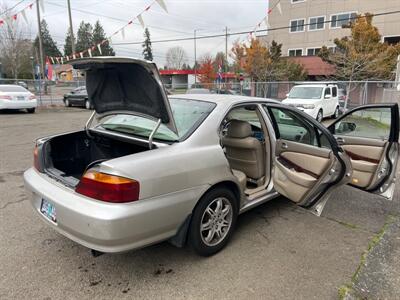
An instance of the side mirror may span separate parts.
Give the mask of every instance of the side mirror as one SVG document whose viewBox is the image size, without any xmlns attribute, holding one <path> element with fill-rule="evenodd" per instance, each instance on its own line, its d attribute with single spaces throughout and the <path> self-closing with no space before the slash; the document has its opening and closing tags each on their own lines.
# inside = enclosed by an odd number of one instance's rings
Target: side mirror
<svg viewBox="0 0 400 300">
<path fill-rule="evenodd" d="M 339 127 L 336 127 L 335 133 L 347 133 L 355 131 L 356 127 L 357 127 L 355 123 L 351 122 L 340 122 L 338 126 Z"/>
<path fill-rule="evenodd" d="M 324 99 L 331 99 L 331 95 L 329 94 L 328 94 L 324 96 Z"/>
<path fill-rule="evenodd" d="M 75 91 L 72 91 L 69 93 L 74 94 L 75 94 Z"/>
</svg>

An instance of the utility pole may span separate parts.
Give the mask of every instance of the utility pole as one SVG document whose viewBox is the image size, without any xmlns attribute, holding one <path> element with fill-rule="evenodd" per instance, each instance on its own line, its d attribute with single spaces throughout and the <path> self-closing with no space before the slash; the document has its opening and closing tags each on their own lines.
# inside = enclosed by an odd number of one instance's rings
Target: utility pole
<svg viewBox="0 0 400 300">
<path fill-rule="evenodd" d="M 70 0 L 67 0 L 68 7 L 69 21 L 70 28 L 71 40 L 72 52 L 74 55 L 75 51 L 75 44 L 74 33 L 73 29 L 72 18 L 71 9 Z"/>
<path fill-rule="evenodd" d="M 40 11 L 39 4 L 39 0 L 36 0 L 37 15 L 38 27 L 38 32 L 39 48 L 39 52 L 40 72 L 41 74 L 39 76 L 39 91 L 40 103 L 41 101 L 41 91 L 42 89 L 41 78 L 43 75 L 45 80 L 44 72 L 43 53 L 42 37 L 41 28 Z"/>
<path fill-rule="evenodd" d="M 226 76 L 228 64 L 228 29 L 229 28 L 225 27 L 225 60 L 226 60 L 224 68 L 225 76 L 225 84 L 227 81 L 227 76 Z"/>
<path fill-rule="evenodd" d="M 196 28 L 194 31 L 194 70 L 195 82 L 195 86 L 196 88 L 197 78 L 197 66 L 196 49 Z"/>
</svg>

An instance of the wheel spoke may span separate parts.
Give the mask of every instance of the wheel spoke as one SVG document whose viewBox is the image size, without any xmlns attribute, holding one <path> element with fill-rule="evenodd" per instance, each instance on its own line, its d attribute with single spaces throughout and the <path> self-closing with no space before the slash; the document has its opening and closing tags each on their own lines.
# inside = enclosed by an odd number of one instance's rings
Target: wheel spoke
<svg viewBox="0 0 400 300">
<path fill-rule="evenodd" d="M 229 214 L 230 210 L 230 206 L 228 205 L 226 205 L 224 209 L 222 211 L 222 217 L 224 218 Z"/>
<path fill-rule="evenodd" d="M 205 236 L 205 241 L 209 243 L 211 242 L 215 234 L 215 229 L 213 228 L 211 228 L 208 233 L 206 237 Z"/>
<path fill-rule="evenodd" d="M 216 213 L 220 213 L 222 210 L 222 208 L 223 204 L 221 199 L 218 199 L 217 201 L 217 205 L 215 211 Z"/>
<path fill-rule="evenodd" d="M 211 220 L 209 220 L 209 221 L 203 224 L 201 224 L 201 231 L 210 230 L 211 228 Z"/>
<path fill-rule="evenodd" d="M 206 211 L 210 217 L 214 217 L 216 214 L 216 212 L 209 207 L 206 209 Z"/>
<path fill-rule="evenodd" d="M 226 227 L 230 225 L 230 222 L 226 220 L 224 220 L 219 224 L 223 227 Z"/>
<path fill-rule="evenodd" d="M 222 236 L 222 234 L 221 229 L 218 228 L 215 232 L 217 236 L 218 240 L 220 240 Z"/>
</svg>

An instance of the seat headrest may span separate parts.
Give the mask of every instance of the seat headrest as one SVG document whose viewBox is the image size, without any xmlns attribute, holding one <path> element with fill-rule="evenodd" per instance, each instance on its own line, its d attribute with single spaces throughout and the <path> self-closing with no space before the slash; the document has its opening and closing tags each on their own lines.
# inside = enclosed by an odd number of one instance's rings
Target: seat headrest
<svg viewBox="0 0 400 300">
<path fill-rule="evenodd" d="M 252 131 L 250 123 L 246 122 L 247 121 L 235 120 L 231 120 L 227 132 L 227 137 L 238 138 L 244 138 L 248 137 L 252 135 Z"/>
</svg>

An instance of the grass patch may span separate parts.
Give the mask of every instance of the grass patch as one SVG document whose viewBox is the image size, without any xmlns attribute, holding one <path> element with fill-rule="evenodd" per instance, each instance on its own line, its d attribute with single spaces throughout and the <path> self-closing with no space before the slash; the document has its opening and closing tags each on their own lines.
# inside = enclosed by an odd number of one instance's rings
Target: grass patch
<svg viewBox="0 0 400 300">
<path fill-rule="evenodd" d="M 338 292 L 339 299 L 345 299 L 346 295 L 347 295 L 352 291 L 361 271 L 365 266 L 368 255 L 381 240 L 390 225 L 396 221 L 396 217 L 392 215 L 389 215 L 380 231 L 369 241 L 367 249 L 362 253 L 359 265 L 358 266 L 351 279 L 351 283 L 343 285 L 344 286 L 339 287 Z"/>
</svg>

